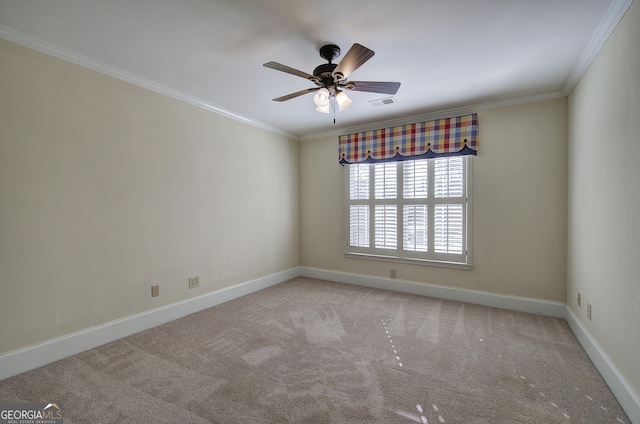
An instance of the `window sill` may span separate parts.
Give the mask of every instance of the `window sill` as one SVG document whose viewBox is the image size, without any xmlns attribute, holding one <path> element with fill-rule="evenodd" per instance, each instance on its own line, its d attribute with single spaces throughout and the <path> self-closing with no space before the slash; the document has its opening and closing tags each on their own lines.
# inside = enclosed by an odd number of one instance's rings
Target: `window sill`
<svg viewBox="0 0 640 424">
<path fill-rule="evenodd" d="M 440 267 L 464 270 L 471 270 L 474 264 L 466 264 L 462 263 L 428 260 L 421 259 L 401 258 L 387 256 L 355 253 L 344 253 L 344 256 L 348 258 L 390 262 L 426 266 Z"/>
</svg>

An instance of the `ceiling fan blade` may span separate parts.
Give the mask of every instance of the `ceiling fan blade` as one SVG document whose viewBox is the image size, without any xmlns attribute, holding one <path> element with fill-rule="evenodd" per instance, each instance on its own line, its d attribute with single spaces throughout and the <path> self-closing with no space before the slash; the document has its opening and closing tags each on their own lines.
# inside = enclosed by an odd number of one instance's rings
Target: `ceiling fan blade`
<svg viewBox="0 0 640 424">
<path fill-rule="evenodd" d="M 310 80 L 314 82 L 318 82 L 320 80 L 315 76 L 307 73 L 281 64 L 276 62 L 271 61 L 262 65 L 265 67 L 280 71 L 301 77 Z"/>
<path fill-rule="evenodd" d="M 401 84 L 400 82 L 384 82 L 362 81 L 348 81 L 344 86 L 344 88 L 349 89 L 353 91 L 360 91 L 378 93 L 395 95 L 398 90 Z"/>
<path fill-rule="evenodd" d="M 349 75 L 372 57 L 374 56 L 375 52 L 355 42 L 334 70 L 333 73 L 334 81 L 341 81 L 347 79 Z"/>
<path fill-rule="evenodd" d="M 317 88 L 311 88 L 303 90 L 287 95 L 277 98 L 273 99 L 273 101 L 277 101 L 280 102 L 292 99 L 298 97 L 302 95 L 316 91 L 320 89 L 320 87 L 315 87 Z"/>
</svg>

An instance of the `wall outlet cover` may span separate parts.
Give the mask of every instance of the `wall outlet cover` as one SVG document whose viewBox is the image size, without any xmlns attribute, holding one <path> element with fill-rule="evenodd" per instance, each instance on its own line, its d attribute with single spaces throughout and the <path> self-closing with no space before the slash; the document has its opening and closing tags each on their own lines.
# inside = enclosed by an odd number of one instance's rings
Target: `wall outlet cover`
<svg viewBox="0 0 640 424">
<path fill-rule="evenodd" d="M 199 287 L 199 276 L 194 276 L 196 277 L 190 277 L 189 280 L 189 289 Z"/>
</svg>

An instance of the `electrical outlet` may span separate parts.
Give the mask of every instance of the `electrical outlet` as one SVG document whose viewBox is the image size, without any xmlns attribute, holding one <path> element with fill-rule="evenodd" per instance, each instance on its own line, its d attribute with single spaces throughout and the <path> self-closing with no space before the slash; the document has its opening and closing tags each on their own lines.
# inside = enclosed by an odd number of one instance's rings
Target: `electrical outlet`
<svg viewBox="0 0 640 424">
<path fill-rule="evenodd" d="M 581 306 L 581 293 L 578 292 L 577 297 L 577 305 L 580 306 Z"/>
<path fill-rule="evenodd" d="M 391 269 L 390 272 L 390 278 L 395 279 L 396 277 L 396 271 L 395 269 Z"/>
<path fill-rule="evenodd" d="M 589 302 L 587 305 L 587 317 L 590 321 L 592 318 L 592 306 Z"/>
<path fill-rule="evenodd" d="M 159 295 L 159 285 L 155 285 L 151 286 L 151 297 L 158 297 Z"/>
<path fill-rule="evenodd" d="M 199 287 L 199 276 L 194 276 L 196 277 L 190 277 L 189 280 L 189 289 Z"/>
</svg>

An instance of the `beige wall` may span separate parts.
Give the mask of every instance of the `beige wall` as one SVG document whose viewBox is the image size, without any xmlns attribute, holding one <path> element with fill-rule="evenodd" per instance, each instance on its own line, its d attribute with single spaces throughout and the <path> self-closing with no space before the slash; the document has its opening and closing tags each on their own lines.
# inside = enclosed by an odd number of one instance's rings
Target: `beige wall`
<svg viewBox="0 0 640 424">
<path fill-rule="evenodd" d="M 640 397 L 640 191 L 640 28 L 640 4 L 634 2 L 606 44 L 569 97 L 569 153 L 568 305 L 600 345 L 636 393 Z M 586 319 L 586 303 L 592 303 L 592 320 Z M 581 293 L 583 301 L 582 307 L 577 307 L 577 293 Z"/>
<path fill-rule="evenodd" d="M 566 284 L 567 104 L 566 99 L 554 100 L 479 112 L 479 154 L 473 160 L 473 267 L 470 271 L 347 258 L 343 255 L 345 231 L 344 168 L 337 163 L 337 136 L 301 142 L 300 148 L 301 220 L 301 262 L 303 266 L 369 275 L 389 277 L 391 269 L 396 269 L 398 279 L 479 290 L 488 292 L 565 302 Z"/>
<path fill-rule="evenodd" d="M 299 265 L 298 184 L 298 142 L 270 133 L 10 43 L 0 40 L 0 354 L 59 336 Z M 200 289 L 187 290 L 187 278 L 199 274 Z M 160 297 L 150 299 L 150 285 L 160 284 Z"/>
</svg>

